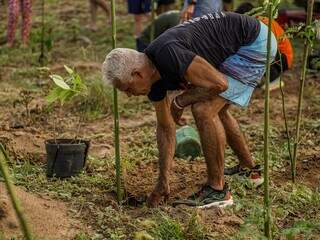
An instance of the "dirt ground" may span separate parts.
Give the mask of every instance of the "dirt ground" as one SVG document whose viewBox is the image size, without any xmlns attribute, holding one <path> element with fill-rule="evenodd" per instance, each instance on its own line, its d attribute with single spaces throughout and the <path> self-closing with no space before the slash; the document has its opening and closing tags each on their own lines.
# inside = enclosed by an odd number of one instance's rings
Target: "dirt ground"
<svg viewBox="0 0 320 240">
<path fill-rule="evenodd" d="M 45 106 L 40 97 L 35 96 L 30 108 L 36 121 L 30 121 L 26 118 L 23 106 L 13 108 L 9 105 L 0 106 L 5 113 L 0 130 L 0 138 L 14 160 L 19 162 L 29 161 L 33 164 L 45 164 L 45 157 L 44 140 L 53 137 L 53 127 L 49 118 L 54 117 L 44 115 L 41 105 Z M 37 236 L 45 236 L 50 239 L 71 239 L 77 232 L 80 223 L 68 214 L 67 206 L 62 202 L 48 198 L 44 198 L 28 193 L 17 187 L 18 195 L 25 205 L 25 210 Z M 133 166 L 127 168 L 124 173 L 124 181 L 128 197 L 127 204 L 131 205 L 126 212 L 133 219 L 138 219 L 148 216 L 153 217 L 151 212 L 146 213 L 141 207 L 147 196 L 151 191 L 156 181 L 158 168 L 156 156 L 151 157 L 146 162 L 142 159 L 135 162 Z M 173 166 L 171 178 L 171 194 L 167 203 L 162 203 L 168 215 L 183 219 L 185 212 L 182 208 L 169 208 L 174 199 L 185 198 L 198 189 L 206 181 L 206 168 L 202 158 L 195 161 L 176 160 Z M 297 165 L 297 182 L 317 191 L 319 190 L 320 176 L 319 139 L 315 136 L 319 135 L 319 124 L 313 122 L 316 126 L 303 133 L 299 158 Z M 121 120 L 121 130 L 125 133 L 121 137 L 121 143 L 122 155 L 130 157 L 132 151 L 137 148 L 141 149 L 150 144 L 150 139 L 142 139 L 135 141 L 141 134 L 137 129 L 144 129 L 149 132 L 145 138 L 154 134 L 155 119 L 153 111 L 144 110 L 142 118 L 141 112 L 128 118 L 124 116 Z M 101 118 L 83 123 L 83 131 L 91 140 L 90 156 L 99 159 L 112 159 L 113 154 L 112 125 L 112 116 L 108 115 Z M 242 126 L 249 126 L 247 137 L 251 149 L 255 152 L 261 150 L 261 141 L 257 146 L 257 141 L 263 140 L 255 129 L 262 126 L 263 116 L 263 91 L 258 89 L 252 101 L 252 105 L 247 109 L 245 114 L 234 107 L 233 112 L 238 118 Z M 209 231 L 227 236 L 234 235 L 245 221 L 243 214 L 214 210 L 209 211 L 196 211 L 199 217 Z M 271 99 L 271 105 L 272 123 L 276 132 L 283 138 L 284 136 L 280 91 L 272 92 Z M 298 84 L 297 78 L 292 76 L 299 73 L 285 74 L 286 92 L 286 104 L 289 118 L 295 114 L 294 109 L 297 103 L 296 90 Z M 274 185 L 280 187 L 290 183 L 291 179 L 289 161 L 282 162 L 282 168 L 271 172 L 271 178 Z M 59 119 L 63 123 L 58 131 L 64 136 L 72 136 L 77 118 L 70 112 Z M 17 223 L 11 209 L 8 216 L 1 223 L 7 236 L 18 234 Z M 309 99 L 307 95 L 304 114 L 309 119 L 319 119 L 319 107 L 309 106 Z M 104 207 L 111 206 L 117 207 L 114 195 L 112 192 L 103 197 L 103 203 L 99 199 L 99 204 Z M 309 75 L 308 81 L 314 85 L 320 83 L 320 78 Z M 114 173 L 108 169 L 105 178 L 114 178 Z M 16 90 L 8 86 L 7 90 L 12 96 Z M 85 221 L 94 226 L 94 220 L 86 217 Z M 191 114 L 187 111 L 187 118 L 192 122 Z M 227 160 L 234 159 L 229 153 Z M 90 166 L 86 169 L 90 175 Z M 316 87 L 317 94 L 320 88 Z M 19 126 L 14 125 L 18 122 Z"/>
<path fill-rule="evenodd" d="M 51 199 L 48 197 L 29 193 L 19 186 L 14 189 L 18 199 L 19 199 L 27 220 L 31 228 L 32 233 L 39 239 L 53 240 L 68 239 L 73 239 L 78 232 L 83 228 L 83 224 L 75 218 L 71 218 L 68 213 L 68 208 L 65 203 Z M 4 235 L 4 239 L 12 239 L 13 236 L 21 238 L 21 233 L 18 220 L 16 216 L 12 205 L 8 198 L 4 184 L 0 182 L 0 228 Z"/>
<path fill-rule="evenodd" d="M 231 187 L 235 203 L 233 208 L 224 210 L 212 209 L 207 211 L 187 209 L 181 206 L 175 208 L 171 206 L 174 199 L 185 198 L 201 187 L 206 180 L 206 169 L 203 156 L 193 161 L 175 159 L 170 180 L 171 194 L 167 202 L 163 202 L 158 209 L 147 209 L 144 204 L 146 198 L 156 183 L 158 171 L 155 131 L 156 121 L 152 105 L 145 97 L 129 98 L 119 92 L 121 161 L 123 169 L 123 184 L 126 190 L 126 199 L 122 205 L 117 204 L 115 193 L 114 149 L 113 136 L 112 93 L 93 91 L 89 96 L 94 105 L 105 103 L 104 109 L 97 113 L 91 109 L 84 109 L 85 118 L 79 126 L 79 119 L 83 113 L 83 103 L 77 99 L 62 110 L 57 106 L 49 107 L 45 99 L 51 84 L 48 75 L 39 72 L 37 59 L 38 49 L 36 30 L 40 30 L 40 21 L 36 17 L 30 51 L 18 47 L 10 50 L 0 45 L 0 141 L 7 149 L 11 159 L 9 163 L 17 194 L 21 201 L 32 229 L 40 239 L 72 239 L 80 232 L 87 236 L 76 240 L 107 239 L 132 239 L 136 231 L 146 231 L 153 233 L 143 222 L 148 221 L 155 221 L 158 230 L 165 226 L 163 216 L 170 218 L 170 227 L 163 232 L 169 232 L 179 225 L 186 234 L 183 239 L 229 239 L 260 240 L 263 233 L 263 188 L 252 189 L 231 176 L 226 178 Z M 320 220 L 320 121 L 320 72 L 307 74 L 303 107 L 303 114 L 297 166 L 297 182 L 294 187 L 291 183 L 291 177 L 283 115 L 281 92 L 277 90 L 271 93 L 270 110 L 271 118 L 270 177 L 275 239 L 289 239 L 291 232 L 295 234 L 293 239 L 314 240 L 320 239 L 320 228 L 317 224 Z M 64 74 L 63 63 L 75 68 L 91 89 L 96 80 L 101 80 L 100 65 L 111 46 L 110 38 L 110 28 L 104 28 L 105 16 L 99 15 L 98 21 L 101 31 L 93 33 L 85 28 L 88 18 L 87 1 L 53 0 L 48 3 L 48 28 L 55 26 L 54 48 L 49 52 L 47 65 L 53 73 Z M 56 137 L 73 138 L 76 134 L 91 141 L 88 160 L 84 173 L 69 179 L 47 179 L 45 173 L 46 156 L 44 141 Z M 232 112 L 239 122 L 245 134 L 254 157 L 258 163 L 263 164 L 263 129 L 264 93 L 261 89 L 257 89 L 248 108 L 244 109 L 233 107 Z M 286 111 L 291 138 L 294 134 L 294 130 L 301 62 L 302 45 L 298 41 L 295 45 L 296 52 L 294 68 L 283 75 Z M 6 237 L 19 236 L 18 224 L 11 207 L 8 203 L 3 184 L 0 184 L 0 240 L 2 230 Z M 131 17 L 126 15 L 126 5 L 122 4 L 118 13 L 118 46 L 134 47 L 134 40 L 130 33 L 133 23 Z M 226 151 L 226 165 L 234 165 L 237 161 L 229 147 Z M 5 17 L 4 10 L 0 8 L 0 30 L 5 30 Z M 185 113 L 190 125 L 195 126 L 189 108 Z M 195 213 L 201 227 L 189 220 Z M 25 95 L 26 88 L 30 97 L 27 108 Z M 40 4 L 36 3 L 34 12 L 39 15 Z M 190 222 L 197 227 L 192 233 L 189 228 Z M 92 43 L 83 42 L 85 36 Z M 182 239 L 171 236 L 165 239 Z"/>
</svg>

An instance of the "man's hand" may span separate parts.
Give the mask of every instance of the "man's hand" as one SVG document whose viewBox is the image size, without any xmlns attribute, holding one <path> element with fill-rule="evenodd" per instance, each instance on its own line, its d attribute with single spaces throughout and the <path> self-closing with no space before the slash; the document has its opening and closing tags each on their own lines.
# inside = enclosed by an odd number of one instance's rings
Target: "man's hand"
<svg viewBox="0 0 320 240">
<path fill-rule="evenodd" d="M 185 107 L 193 104 L 199 102 L 209 101 L 224 91 L 228 89 L 228 82 L 224 75 L 216 69 L 204 59 L 200 56 L 196 56 L 191 63 L 188 68 L 184 76 L 185 79 L 189 82 L 192 87 L 182 93 L 178 97 L 178 106 Z M 172 114 L 173 110 L 171 110 L 171 115 Z"/>
<path fill-rule="evenodd" d="M 182 106 L 181 107 L 177 101 L 177 96 L 176 96 L 171 103 L 170 109 L 171 113 L 173 119 L 176 124 L 181 126 L 186 125 L 186 119 L 184 118 L 182 118 L 182 116 L 184 108 Z"/>
<path fill-rule="evenodd" d="M 159 176 L 158 181 L 153 191 L 149 197 L 147 203 L 148 207 L 156 207 L 161 201 L 162 197 L 167 198 L 170 192 L 169 183 L 169 178 L 172 165 L 172 162 L 175 150 L 175 140 L 176 127 L 170 112 L 170 102 L 168 97 L 166 97 L 163 100 L 155 103 L 154 104 L 156 112 L 157 122 L 157 142 L 159 154 Z"/>
<path fill-rule="evenodd" d="M 153 191 L 150 195 L 147 200 L 147 206 L 153 208 L 158 206 L 162 199 L 162 197 L 164 197 L 164 201 L 166 202 L 169 196 L 170 192 L 170 188 L 168 183 L 164 183 L 163 181 L 159 181 L 157 185 L 155 187 Z"/>
<path fill-rule="evenodd" d="M 188 5 L 185 9 L 182 10 L 180 17 L 180 22 L 183 22 L 188 20 L 192 18 L 194 12 L 195 6 L 194 4 L 192 4 Z"/>
</svg>

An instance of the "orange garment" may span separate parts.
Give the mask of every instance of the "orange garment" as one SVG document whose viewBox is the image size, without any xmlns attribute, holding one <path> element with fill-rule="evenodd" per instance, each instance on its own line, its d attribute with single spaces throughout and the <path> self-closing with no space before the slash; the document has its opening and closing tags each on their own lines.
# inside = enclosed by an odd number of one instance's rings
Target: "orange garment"
<svg viewBox="0 0 320 240">
<path fill-rule="evenodd" d="M 287 60 L 288 68 L 290 68 L 292 67 L 293 59 L 293 49 L 290 40 L 285 36 L 285 32 L 281 26 L 274 20 L 273 20 L 271 25 L 271 29 L 275 36 L 277 40 L 278 44 L 278 48 L 280 52 L 281 53 L 285 55 Z M 264 24 L 268 25 L 269 21 L 269 19 L 265 17 L 259 17 L 258 19 L 264 23 Z"/>
</svg>

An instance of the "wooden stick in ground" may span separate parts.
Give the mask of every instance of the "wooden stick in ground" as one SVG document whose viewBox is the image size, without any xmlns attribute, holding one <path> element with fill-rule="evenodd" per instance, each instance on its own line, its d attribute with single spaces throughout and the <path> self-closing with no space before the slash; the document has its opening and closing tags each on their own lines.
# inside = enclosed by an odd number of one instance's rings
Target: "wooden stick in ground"
<svg viewBox="0 0 320 240">
<path fill-rule="evenodd" d="M 287 116 L 286 112 L 285 99 L 285 95 L 283 87 L 283 68 L 282 58 L 280 57 L 281 74 L 280 77 L 280 88 L 282 103 L 282 109 L 284 120 L 285 129 L 286 133 L 287 141 L 288 153 L 290 161 L 291 167 L 291 172 L 293 175 L 293 160 L 291 146 L 291 138 L 289 130 Z"/>
<path fill-rule="evenodd" d="M 151 10 L 151 26 L 150 37 L 150 41 L 151 43 L 154 39 L 155 33 L 155 28 L 154 21 L 156 16 L 156 12 L 154 11 L 156 11 L 155 7 L 156 9 L 155 5 L 156 1 L 155 0 L 151 0 L 151 5 L 152 3 Z"/>
<path fill-rule="evenodd" d="M 6 162 L 9 161 L 8 155 L 7 155 L 5 150 L 2 144 L 0 142 L 0 172 L 2 173 L 9 197 L 17 216 L 22 230 L 25 238 L 27 240 L 33 240 L 32 235 L 27 223 L 27 222 L 23 215 L 21 207 L 13 189 L 13 185 L 10 178 L 8 168 Z"/>
<path fill-rule="evenodd" d="M 41 47 L 40 51 L 41 53 L 39 57 L 39 62 L 41 66 L 44 66 L 44 57 L 45 59 L 44 52 L 44 40 L 45 28 L 44 17 L 45 13 L 44 13 L 45 0 L 42 0 L 41 11 L 41 20 L 42 18 L 41 22 L 42 26 L 41 35 Z"/>
<path fill-rule="evenodd" d="M 120 150 L 119 128 L 119 123 L 118 102 L 118 96 L 116 88 L 113 88 L 113 101 L 114 123 L 114 136 L 115 152 L 115 156 L 116 178 L 116 185 L 117 199 L 119 204 L 122 200 L 122 195 L 123 197 L 121 185 L 121 173 Z M 115 49 L 116 47 L 116 21 L 115 0 L 111 0 L 111 8 L 112 30 L 112 48 Z"/>
<path fill-rule="evenodd" d="M 303 61 L 300 78 L 299 90 L 298 109 L 297 108 L 296 126 L 295 137 L 293 149 L 293 164 L 292 171 L 293 169 L 292 177 L 292 181 L 295 182 L 296 176 L 296 163 L 298 150 L 298 146 L 300 137 L 300 129 L 301 121 L 303 97 L 304 89 L 304 85 L 306 76 L 307 62 L 310 50 L 310 42 L 306 39 L 305 38 L 304 46 Z M 311 25 L 312 18 L 313 12 L 314 0 L 309 0 L 308 3 L 308 7 L 306 24 L 306 28 Z"/>
<path fill-rule="evenodd" d="M 268 11 L 268 16 L 269 20 L 268 27 L 267 50 L 266 76 L 265 88 L 264 121 L 264 234 L 267 239 L 272 239 L 271 228 L 271 215 L 269 189 L 269 118 L 270 120 L 269 113 L 269 107 L 270 93 L 269 89 L 270 77 L 271 55 L 271 33 L 272 35 L 271 29 L 273 17 L 272 16 L 272 12 L 273 5 L 272 0 L 269 0 Z"/>
</svg>

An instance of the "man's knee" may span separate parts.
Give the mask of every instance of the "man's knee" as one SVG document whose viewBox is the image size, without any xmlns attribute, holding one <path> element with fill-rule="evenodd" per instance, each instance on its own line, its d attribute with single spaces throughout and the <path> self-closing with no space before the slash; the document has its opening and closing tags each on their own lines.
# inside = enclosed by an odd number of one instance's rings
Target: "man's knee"
<svg viewBox="0 0 320 240">
<path fill-rule="evenodd" d="M 229 109 L 230 105 L 228 104 L 224 106 L 219 112 L 219 118 L 222 120 L 227 118 L 231 116 L 230 115 Z"/>
<path fill-rule="evenodd" d="M 193 104 L 191 108 L 192 112 L 193 115 L 196 121 L 199 120 L 203 121 L 207 119 L 211 119 L 217 117 L 220 111 L 227 105 L 228 105 L 226 100 L 225 99 L 218 96 L 212 100 L 210 101 L 200 102 Z"/>
<path fill-rule="evenodd" d="M 207 103 L 203 102 L 199 102 L 192 105 L 191 110 L 194 117 L 197 122 L 202 122 L 208 119 L 210 119 L 212 118 L 212 114 L 210 110 L 210 108 Z"/>
</svg>

